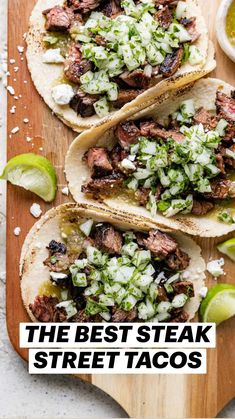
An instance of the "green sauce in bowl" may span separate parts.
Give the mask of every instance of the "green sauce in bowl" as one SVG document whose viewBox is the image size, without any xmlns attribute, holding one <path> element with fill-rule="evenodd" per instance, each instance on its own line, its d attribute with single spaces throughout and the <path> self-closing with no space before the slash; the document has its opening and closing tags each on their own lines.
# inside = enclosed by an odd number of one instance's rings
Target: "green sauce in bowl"
<svg viewBox="0 0 235 419">
<path fill-rule="evenodd" d="M 226 32 L 229 40 L 232 45 L 235 46 L 235 0 L 233 0 L 228 10 L 228 12 L 226 18 Z"/>
</svg>

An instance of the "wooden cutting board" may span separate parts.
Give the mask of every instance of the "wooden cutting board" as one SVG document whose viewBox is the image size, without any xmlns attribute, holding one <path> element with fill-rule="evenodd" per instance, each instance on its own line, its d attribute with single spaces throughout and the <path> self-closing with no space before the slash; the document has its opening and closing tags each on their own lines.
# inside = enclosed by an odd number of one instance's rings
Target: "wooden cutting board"
<svg viewBox="0 0 235 419">
<path fill-rule="evenodd" d="M 174 375 L 153 375 L 149 376 L 139 375 L 124 376 L 114 375 L 84 375 L 79 377 L 94 384 L 116 399 L 131 417 L 151 418 L 214 417 L 235 395 L 235 365 L 234 358 L 235 336 L 235 317 L 218 328 L 217 337 L 217 349 L 208 351 L 208 374 L 192 376 Z M 59 177 L 59 190 L 54 206 L 71 199 L 71 197 L 66 197 L 60 192 L 65 183 L 63 168 L 65 154 L 69 144 L 75 138 L 76 134 L 62 124 L 50 111 L 39 96 L 34 88 L 29 75 L 24 54 L 20 55 L 16 46 L 24 46 L 23 34 L 27 31 L 28 19 L 35 1 L 21 0 L 9 0 L 9 59 L 16 59 L 15 64 L 9 64 L 9 85 L 13 86 L 18 100 L 9 95 L 8 100 L 8 111 L 15 105 L 16 109 L 14 114 L 8 112 L 8 159 L 17 154 L 32 151 L 43 155 L 50 159 L 55 166 Z M 18 268 L 20 251 L 26 234 L 35 221 L 28 211 L 33 202 L 39 202 L 44 212 L 51 207 L 44 203 L 32 194 L 8 184 L 7 198 L 7 321 L 9 336 L 12 344 L 21 357 L 27 360 L 27 351 L 19 348 L 19 322 L 29 321 L 21 301 Z M 216 41 L 214 29 L 214 19 L 220 0 L 199 0 L 209 28 L 210 37 L 215 42 L 217 62 L 217 68 L 213 75 L 235 85 L 235 65 L 223 54 Z M 221 240 L 197 238 L 198 243 L 203 247 L 203 255 L 206 259 L 218 257 L 214 244 Z M 226 259 L 226 276 L 222 278 L 223 282 L 234 283 L 235 269 L 234 264 Z M 20 226 L 21 230 L 20 236 L 14 236 L 13 231 L 16 226 Z M 12 135 L 11 130 L 18 125 L 20 129 L 18 133 Z M 30 142 L 25 141 L 27 137 L 33 138 Z M 19 67 L 19 71 L 14 72 L 14 67 Z M 208 278 L 209 286 L 214 282 Z M 25 118 L 29 119 L 29 123 L 23 122 Z"/>
</svg>

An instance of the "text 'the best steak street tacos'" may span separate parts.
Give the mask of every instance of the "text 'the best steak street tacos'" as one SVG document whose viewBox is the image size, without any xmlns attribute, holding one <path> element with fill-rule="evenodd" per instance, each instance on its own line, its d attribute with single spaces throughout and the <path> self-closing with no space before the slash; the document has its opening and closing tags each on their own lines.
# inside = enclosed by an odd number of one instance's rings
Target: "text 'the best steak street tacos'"
<svg viewBox="0 0 235 419">
<path fill-rule="evenodd" d="M 203 79 L 181 89 L 169 92 L 157 99 L 155 104 L 145 110 L 140 112 L 131 120 L 122 120 L 111 127 L 99 127 L 81 134 L 72 144 L 66 159 L 66 173 L 71 193 L 76 201 L 85 201 L 98 200 L 101 206 L 106 205 L 117 211 L 125 211 L 133 215 L 141 215 L 161 225 L 196 235 L 205 236 L 219 236 L 235 229 L 234 209 L 235 185 L 234 179 L 235 157 L 235 101 L 233 87 L 217 79 Z"/>
<path fill-rule="evenodd" d="M 192 239 L 179 232 L 169 234 L 152 227 L 142 219 L 137 219 L 134 225 L 129 219 L 109 211 L 102 211 L 94 206 L 66 204 L 49 211 L 30 231 L 23 246 L 21 257 L 21 287 L 24 304 L 30 316 L 34 321 L 49 322 L 98 322 L 102 321 L 113 322 L 156 321 L 185 322 L 193 318 L 200 304 L 199 291 L 204 283 L 205 264 L 201 256 L 201 250 Z"/>
<path fill-rule="evenodd" d="M 67 124 L 78 131 L 100 124 L 109 119 L 119 109 L 125 106 L 125 110 L 137 105 L 142 107 L 152 99 L 156 92 L 156 84 L 173 76 L 182 84 L 198 79 L 214 68 L 215 63 L 211 55 L 206 26 L 200 10 L 192 0 L 181 1 L 161 0 L 141 0 L 136 3 L 132 0 L 66 0 L 39 0 L 32 13 L 27 41 L 28 47 L 27 52 L 28 66 L 37 89 L 51 109 Z"/>
</svg>

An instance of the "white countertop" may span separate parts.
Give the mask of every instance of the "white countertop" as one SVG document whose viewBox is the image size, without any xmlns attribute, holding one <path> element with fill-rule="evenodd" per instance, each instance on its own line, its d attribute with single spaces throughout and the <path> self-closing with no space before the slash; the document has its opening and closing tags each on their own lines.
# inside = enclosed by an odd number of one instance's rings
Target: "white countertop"
<svg viewBox="0 0 235 419">
<path fill-rule="evenodd" d="M 89 384 L 85 383 L 78 379 L 64 376 L 51 376 L 29 375 L 27 371 L 27 366 L 14 351 L 8 339 L 5 322 L 5 186 L 4 182 L 0 182 L 0 328 L 1 332 L 0 337 L 0 399 L 1 403 L 0 418 L 32 418 L 76 418 L 123 418 L 127 416 L 115 401 L 101 391 Z M 1 105 L 0 112 L 0 136 L 1 140 L 0 159 L 0 172 L 5 163 L 5 145 L 2 139 L 6 138 L 6 91 L 4 87 L 5 74 L 1 70 L 5 52 L 4 47 L 6 44 L 6 14 L 7 0 L 0 0 L 0 25 L 1 29 L 0 58 L 0 75 L 3 74 L 3 78 L 0 81 L 0 101 Z M 235 402 L 232 402 L 219 416 L 230 418 L 235 417 Z"/>
</svg>

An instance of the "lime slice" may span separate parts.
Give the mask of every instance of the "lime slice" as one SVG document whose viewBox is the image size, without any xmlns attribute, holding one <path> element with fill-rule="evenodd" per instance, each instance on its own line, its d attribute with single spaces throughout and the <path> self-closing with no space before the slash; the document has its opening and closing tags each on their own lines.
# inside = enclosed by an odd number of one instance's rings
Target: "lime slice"
<svg viewBox="0 0 235 419">
<path fill-rule="evenodd" d="M 235 285 L 223 284 L 218 284 L 211 288 L 210 288 L 205 299 L 202 302 L 200 308 L 200 317 L 203 322 L 210 322 L 215 323 L 218 325 L 224 321 L 235 315 Z"/>
<path fill-rule="evenodd" d="M 217 245 L 217 249 L 222 253 L 226 255 L 231 259 L 234 261 L 235 261 L 235 237 Z"/>
<path fill-rule="evenodd" d="M 57 179 L 55 170 L 49 160 L 41 156 L 37 155 L 33 153 L 24 154 L 18 155 L 9 160 L 0 178 L 1 179 L 6 179 L 14 185 L 20 186 L 35 193 L 45 201 L 50 203 L 55 197 L 57 185 Z"/>
</svg>

